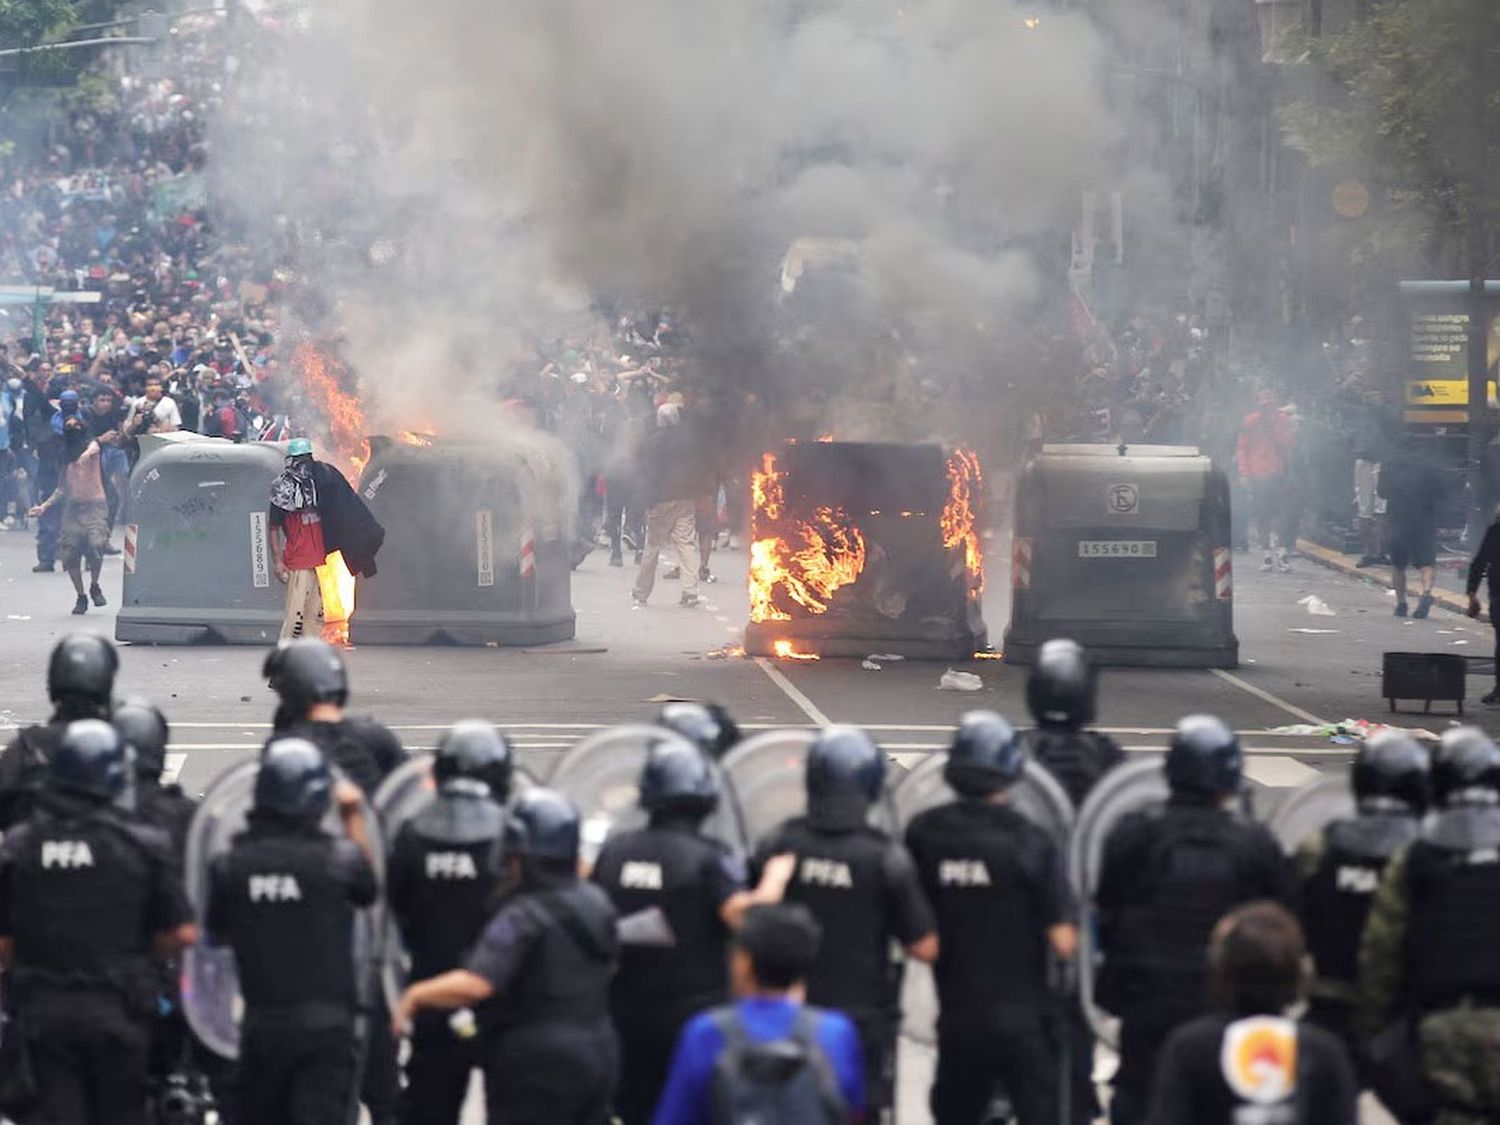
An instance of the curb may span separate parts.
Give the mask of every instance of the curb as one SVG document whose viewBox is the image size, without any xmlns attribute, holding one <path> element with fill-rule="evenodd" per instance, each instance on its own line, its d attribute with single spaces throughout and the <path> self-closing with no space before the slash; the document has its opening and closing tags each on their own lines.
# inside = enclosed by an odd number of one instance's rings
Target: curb
<svg viewBox="0 0 1500 1125">
<path fill-rule="evenodd" d="M 1350 557 L 1305 539 L 1298 539 L 1296 547 L 1301 556 L 1332 570 L 1373 583 L 1387 589 L 1393 589 L 1394 585 L 1388 577 L 1389 567 L 1359 569 Z M 1467 616 L 1468 600 L 1466 596 L 1454 593 L 1436 586 L 1433 591 L 1434 604 L 1460 616 Z M 1487 623 L 1491 620 L 1489 612 L 1483 612 L 1477 620 Z"/>
</svg>

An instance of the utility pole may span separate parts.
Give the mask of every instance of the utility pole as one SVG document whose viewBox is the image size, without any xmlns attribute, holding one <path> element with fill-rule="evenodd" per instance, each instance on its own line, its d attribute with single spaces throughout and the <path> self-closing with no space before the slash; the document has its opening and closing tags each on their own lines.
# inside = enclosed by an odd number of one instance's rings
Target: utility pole
<svg viewBox="0 0 1500 1125">
<path fill-rule="evenodd" d="M 1469 526 L 1477 531 L 1488 523 L 1492 513 L 1479 510 L 1491 483 L 1482 479 L 1486 448 L 1490 437 L 1490 414 L 1488 398 L 1488 331 L 1490 308 L 1486 293 L 1488 266 L 1486 192 L 1493 187 L 1487 182 L 1488 155 L 1493 143 L 1487 132 L 1486 110 L 1490 85 L 1486 69 L 1487 33 L 1494 21 L 1487 9 L 1488 0 L 1470 0 L 1478 22 L 1468 37 L 1467 74 L 1471 168 L 1468 177 L 1468 205 L 1465 235 L 1469 281 L 1468 298 L 1467 380 L 1468 386 L 1468 450 L 1470 493 Z"/>
</svg>

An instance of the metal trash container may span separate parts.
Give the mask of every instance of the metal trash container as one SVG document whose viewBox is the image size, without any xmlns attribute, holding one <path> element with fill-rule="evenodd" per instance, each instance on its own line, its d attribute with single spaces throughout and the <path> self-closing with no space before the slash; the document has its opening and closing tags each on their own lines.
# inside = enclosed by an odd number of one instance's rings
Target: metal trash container
<svg viewBox="0 0 1500 1125">
<path fill-rule="evenodd" d="M 275 643 L 284 615 L 284 587 L 275 579 L 269 539 L 268 507 L 271 484 L 284 465 L 284 446 L 273 444 L 242 444 L 185 434 L 168 441 L 141 439 L 154 446 L 140 459 L 130 479 L 130 523 L 125 526 L 123 592 L 115 632 L 116 640 L 138 643 L 185 644 L 197 642 L 262 645 Z"/>
<path fill-rule="evenodd" d="M 356 644 L 537 645 L 572 639 L 577 621 L 571 602 L 571 528 L 574 494 L 572 461 L 560 443 L 544 435 L 531 435 L 523 446 L 507 447 L 450 442 L 420 446 L 371 437 L 372 456 L 361 477 L 359 492 L 387 532 L 375 579 L 358 579 L 350 639 Z"/>
<path fill-rule="evenodd" d="M 1101 663 L 1180 667 L 1236 667 L 1239 644 L 1234 634 L 1229 488 L 1226 476 L 1195 448 L 1158 446 L 1048 445 L 1027 466 L 1017 483 L 1012 575 L 1012 614 L 1004 646 L 1006 660 L 1027 665 L 1045 641 L 1063 635 L 1077 640 Z"/>
</svg>

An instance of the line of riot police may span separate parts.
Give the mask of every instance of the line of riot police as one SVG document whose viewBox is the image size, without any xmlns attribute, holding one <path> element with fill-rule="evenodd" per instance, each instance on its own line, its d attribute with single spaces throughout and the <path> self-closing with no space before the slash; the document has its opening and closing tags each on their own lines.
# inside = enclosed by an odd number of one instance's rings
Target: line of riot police
<svg viewBox="0 0 1500 1125">
<path fill-rule="evenodd" d="M 947 753 L 892 785 L 884 754 L 861 730 L 773 731 L 742 740 L 722 710 L 670 704 L 654 724 L 620 727 L 580 743 L 541 787 L 521 769 L 502 734 L 481 721 L 454 725 L 433 755 L 408 758 L 389 729 L 344 715 L 348 678 L 338 653 L 316 641 L 291 642 L 267 659 L 266 674 L 281 700 L 270 743 L 210 787 L 186 830 L 183 797 L 159 785 L 166 722 L 146 704 L 111 706 L 115 653 L 96 637 L 60 643 L 49 671 L 54 721 L 23 732 L 0 759 L 0 943 L 9 1018 L 0 1047 L 0 1102 L 20 1121 L 147 1121 L 148 1080 L 193 1113 L 196 1069 L 212 1078 L 221 1117 L 231 1122 L 352 1122 L 362 1102 L 374 1122 L 457 1122 L 474 1071 L 482 1073 L 492 1122 L 736 1121 L 712 1110 L 680 1118 L 658 1103 L 683 1023 L 727 999 L 726 950 L 750 911 L 778 902 L 800 905 L 822 929 L 806 980 L 807 1003 L 847 1014 L 859 1038 L 864 1079 L 864 1120 L 892 1120 L 905 964 L 932 964 L 938 1002 L 932 1114 L 941 1125 L 1014 1117 L 1023 1125 L 1092 1121 L 1099 1110 L 1092 1078 L 1095 1033 L 1121 1052 L 1109 1112 L 1116 1123 L 1232 1120 L 1232 1106 L 1268 1106 L 1267 1121 L 1310 1121 L 1347 1093 L 1345 1047 L 1402 1121 L 1489 1122 L 1500 1106 L 1500 969 L 1500 750 L 1474 729 L 1451 730 L 1432 752 L 1397 731 L 1376 736 L 1357 754 L 1350 791 L 1324 782 L 1286 802 L 1269 830 L 1245 811 L 1240 743 L 1219 720 L 1195 715 L 1179 724 L 1165 758 L 1132 761 L 1092 730 L 1095 672 L 1071 641 L 1045 645 L 1027 687 L 1038 729 L 1020 734 L 993 712 L 965 715 Z M 1266 899 L 1300 911 L 1317 972 L 1306 1022 L 1266 1024 L 1283 1012 L 1211 1007 L 1209 950 L 1225 915 Z M 1293 1045 L 1237 1072 L 1224 1045 L 1275 1032 Z M 180 953 L 182 989 L 162 983 Z M 401 1085 L 399 1037 L 410 1041 Z"/>
</svg>

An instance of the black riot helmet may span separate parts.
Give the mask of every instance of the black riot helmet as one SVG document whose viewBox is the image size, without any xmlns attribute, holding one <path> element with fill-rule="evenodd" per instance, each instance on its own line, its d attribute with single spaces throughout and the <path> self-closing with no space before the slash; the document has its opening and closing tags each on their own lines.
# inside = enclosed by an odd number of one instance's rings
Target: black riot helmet
<svg viewBox="0 0 1500 1125">
<path fill-rule="evenodd" d="M 1200 714 L 1183 717 L 1175 730 L 1165 764 L 1166 777 L 1173 795 L 1212 799 L 1227 796 L 1238 791 L 1242 782 L 1243 755 L 1237 737 L 1229 727 L 1215 716 Z"/>
<path fill-rule="evenodd" d="M 453 779 L 467 779 L 481 782 L 487 786 L 493 799 L 501 804 L 509 799 L 514 773 L 514 755 L 508 740 L 492 724 L 479 720 L 465 720 L 454 724 L 439 740 L 433 765 L 433 779 L 440 786 Z"/>
<path fill-rule="evenodd" d="M 1429 804 L 1429 754 L 1423 746 L 1407 734 L 1393 730 L 1384 730 L 1374 734 L 1363 742 L 1353 765 L 1351 781 L 1356 802 L 1361 812 L 1402 812 L 1418 816 L 1424 814 Z"/>
<path fill-rule="evenodd" d="M 263 749 L 254 788 L 254 812 L 287 820 L 317 822 L 330 807 L 333 783 L 331 770 L 324 754 L 316 745 L 305 739 L 289 737 L 271 740 Z"/>
<path fill-rule="evenodd" d="M 556 790 L 537 787 L 523 793 L 511 808 L 506 831 L 506 852 L 526 860 L 567 867 L 576 865 L 579 851 L 581 828 L 579 811 L 572 801 Z"/>
<path fill-rule="evenodd" d="M 1431 771 L 1431 787 L 1435 803 L 1443 809 L 1468 806 L 1484 806 L 1500 804 L 1500 748 L 1478 727 L 1464 726 L 1448 729 L 1442 736 L 1432 760 Z"/>
<path fill-rule="evenodd" d="M 125 741 L 113 726 L 101 719 L 82 719 L 70 723 L 65 730 L 61 742 L 49 761 L 51 785 L 58 791 L 102 801 L 114 800 L 125 788 L 127 783 L 127 757 Z"/>
<path fill-rule="evenodd" d="M 639 783 L 639 799 L 641 806 L 651 814 L 681 814 L 700 820 L 716 809 L 719 799 L 719 785 L 706 750 L 696 743 L 679 735 L 665 732 L 649 744 Z"/>
<path fill-rule="evenodd" d="M 673 731 L 693 742 L 714 759 L 719 759 L 740 740 L 741 735 L 738 727 L 725 709 L 717 704 L 704 704 L 688 701 L 678 701 L 664 705 L 658 715 L 656 724 Z"/>
<path fill-rule="evenodd" d="M 148 701 L 140 698 L 131 698 L 116 706 L 112 714 L 112 723 L 133 753 L 133 770 L 138 778 L 155 781 L 160 778 L 165 765 L 165 754 L 169 739 L 169 726 L 163 713 Z"/>
<path fill-rule="evenodd" d="M 838 830 L 846 830 L 863 825 L 871 805 L 879 798 L 885 778 L 886 764 L 883 754 L 864 731 L 852 726 L 832 726 L 821 731 L 809 749 L 804 770 L 809 818 L 816 826 Z"/>
<path fill-rule="evenodd" d="M 1015 783 L 1024 771 L 1026 756 L 1020 740 L 1010 723 L 994 711 L 974 711 L 963 715 L 951 741 L 943 776 L 950 787 L 962 796 L 984 798 Z"/>
<path fill-rule="evenodd" d="M 1082 646 L 1070 639 L 1055 639 L 1042 644 L 1028 678 L 1026 690 L 1027 705 L 1035 722 L 1043 726 L 1064 726 L 1076 729 L 1084 727 L 1095 720 L 1097 677 Z"/>
<path fill-rule="evenodd" d="M 267 656 L 263 671 L 272 689 L 292 711 L 294 718 L 299 719 L 315 704 L 324 702 L 344 706 L 348 695 L 348 680 L 344 663 L 337 650 L 320 639 L 303 638 L 282 643 Z"/>
<path fill-rule="evenodd" d="M 48 697 L 63 710 L 77 713 L 78 717 L 103 715 L 107 713 L 119 664 L 116 650 L 108 640 L 93 634 L 73 634 L 62 639 L 53 649 L 48 668 Z"/>
</svg>

